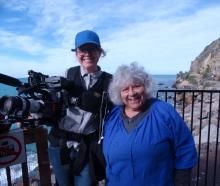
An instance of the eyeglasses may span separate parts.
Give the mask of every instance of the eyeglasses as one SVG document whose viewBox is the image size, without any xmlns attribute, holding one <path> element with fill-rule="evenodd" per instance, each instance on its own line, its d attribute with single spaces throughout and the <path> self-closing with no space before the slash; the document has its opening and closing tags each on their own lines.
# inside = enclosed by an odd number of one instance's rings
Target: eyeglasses
<svg viewBox="0 0 220 186">
<path fill-rule="evenodd" d="M 76 52 L 78 52 L 79 54 L 88 53 L 86 52 L 91 53 L 96 52 L 100 50 L 100 48 L 96 46 L 84 46 L 77 48 Z"/>
</svg>

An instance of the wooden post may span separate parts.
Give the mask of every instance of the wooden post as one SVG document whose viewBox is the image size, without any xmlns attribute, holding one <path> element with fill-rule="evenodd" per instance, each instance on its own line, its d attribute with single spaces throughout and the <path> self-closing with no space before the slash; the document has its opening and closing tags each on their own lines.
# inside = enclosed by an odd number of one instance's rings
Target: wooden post
<svg viewBox="0 0 220 186">
<path fill-rule="evenodd" d="M 24 138 L 25 144 L 36 143 L 37 153 L 39 169 L 40 179 L 40 184 L 49 186 L 52 185 L 51 182 L 51 175 L 50 164 L 48 154 L 48 136 L 47 129 L 42 126 L 36 128 L 25 130 L 24 131 Z"/>
</svg>

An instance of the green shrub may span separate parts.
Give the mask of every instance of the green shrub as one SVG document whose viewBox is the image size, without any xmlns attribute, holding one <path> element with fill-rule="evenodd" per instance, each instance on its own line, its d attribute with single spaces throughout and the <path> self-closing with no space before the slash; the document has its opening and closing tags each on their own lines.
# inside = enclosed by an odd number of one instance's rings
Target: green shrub
<svg viewBox="0 0 220 186">
<path fill-rule="evenodd" d="M 210 76 L 211 70 L 209 64 L 206 69 L 203 71 L 202 76 L 204 78 L 208 78 Z"/>
<path fill-rule="evenodd" d="M 177 75 L 177 78 L 186 79 L 187 81 L 189 74 L 189 72 L 184 72 L 180 71 Z"/>
<path fill-rule="evenodd" d="M 188 75 L 188 78 L 187 79 L 191 84 L 196 85 L 198 84 L 197 78 L 193 75 Z"/>
</svg>

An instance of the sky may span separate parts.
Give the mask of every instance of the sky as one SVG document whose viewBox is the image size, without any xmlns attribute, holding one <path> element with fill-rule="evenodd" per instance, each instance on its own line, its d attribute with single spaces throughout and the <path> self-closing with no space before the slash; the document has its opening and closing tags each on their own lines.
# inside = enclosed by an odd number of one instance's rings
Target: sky
<svg viewBox="0 0 220 186">
<path fill-rule="evenodd" d="M 27 77 L 28 70 L 32 70 L 46 74 L 51 76 L 56 75 L 64 75 L 67 68 L 78 65 L 75 55 L 71 50 L 74 46 L 74 39 L 76 34 L 80 31 L 89 29 L 98 33 L 101 41 L 102 48 L 106 51 L 107 55 L 99 60 L 99 64 L 104 71 L 114 73 L 118 66 L 122 64 L 129 64 L 135 61 L 145 67 L 146 71 L 153 75 L 174 75 L 181 71 L 189 71 L 191 62 L 200 54 L 207 45 L 220 37 L 220 0 L 110 0 L 112 1 L 103 0 L 0 0 L 0 73 L 19 78 L 22 77 Z"/>
</svg>

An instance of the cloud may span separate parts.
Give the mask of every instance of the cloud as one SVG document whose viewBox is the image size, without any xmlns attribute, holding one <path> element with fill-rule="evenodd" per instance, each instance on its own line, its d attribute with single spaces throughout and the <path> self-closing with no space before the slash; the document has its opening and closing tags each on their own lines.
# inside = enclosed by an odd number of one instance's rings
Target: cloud
<svg viewBox="0 0 220 186">
<path fill-rule="evenodd" d="M 36 39 L 30 36 L 26 35 L 18 35 L 11 32 L 6 31 L 4 30 L 0 30 L 0 41 L 1 47 L 9 48 L 14 49 L 16 49 L 21 51 L 26 52 L 30 54 L 37 54 L 38 52 L 42 52 L 44 48 Z"/>
<path fill-rule="evenodd" d="M 10 74 L 19 72 L 14 72 L 15 67 L 23 66 L 22 68 L 28 69 L 32 67 L 49 74 L 57 74 L 64 71 L 67 67 L 78 64 L 75 59 L 74 54 L 69 51 L 74 42 L 74 37 L 77 32 L 86 29 L 91 29 L 97 31 L 100 36 L 103 48 L 107 50 L 107 56 L 100 61 L 100 65 L 107 71 L 114 72 L 118 65 L 122 63 L 128 63 L 135 61 L 145 65 L 146 69 L 151 73 L 155 74 L 174 74 L 181 70 L 185 71 L 189 69 L 190 63 L 203 49 L 208 44 L 219 37 L 220 29 L 220 4 L 213 5 L 205 4 L 198 0 L 173 1 L 169 0 L 151 1 L 139 0 L 135 1 L 131 0 L 116 0 L 105 2 L 94 0 L 90 3 L 86 0 L 77 1 L 73 0 L 53 1 L 37 0 L 28 1 L 23 0 L 21 5 L 15 1 L 4 1 L 5 6 L 9 11 L 20 12 L 19 16 L 11 15 L 7 20 L 12 23 L 11 28 L 17 23 L 22 21 L 24 26 L 30 24 L 28 30 L 4 29 L 0 30 L 0 51 L 9 51 L 12 49 L 22 52 L 24 58 L 20 59 L 13 54 L 3 53 L 1 55 L 10 67 Z M 25 58 L 25 55 L 36 55 L 41 56 L 41 59 L 35 59 Z M 2 69 L 7 72 L 5 65 Z"/>
<path fill-rule="evenodd" d="M 27 7 L 27 5 L 28 1 L 26 0 L 18 0 L 20 1 L 14 0 L 9 0 L 11 1 L 5 0 L 1 0 L 1 6 L 3 6 L 5 8 L 10 10 L 11 11 L 24 11 Z"/>
<path fill-rule="evenodd" d="M 107 61 L 112 60 L 110 65 L 116 67 L 118 63 L 128 63 L 132 61 L 137 61 L 145 65 L 145 67 L 153 73 L 167 74 L 172 73 L 174 74 L 181 70 L 185 71 L 190 69 L 190 63 L 203 49 L 207 45 L 219 37 L 220 29 L 220 23 L 217 22 L 220 18 L 219 12 L 220 8 L 219 6 L 217 7 L 212 7 L 207 9 L 203 9 L 190 15 L 182 17 L 175 17 L 171 19 L 154 20 L 146 22 L 142 22 L 131 25 L 128 26 L 116 33 L 111 35 L 111 38 L 104 43 L 107 49 L 108 53 Z M 106 68 L 113 69 L 108 67 L 106 64 Z"/>
</svg>

